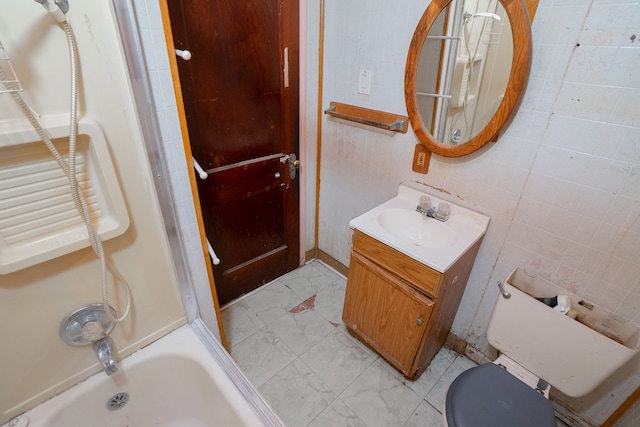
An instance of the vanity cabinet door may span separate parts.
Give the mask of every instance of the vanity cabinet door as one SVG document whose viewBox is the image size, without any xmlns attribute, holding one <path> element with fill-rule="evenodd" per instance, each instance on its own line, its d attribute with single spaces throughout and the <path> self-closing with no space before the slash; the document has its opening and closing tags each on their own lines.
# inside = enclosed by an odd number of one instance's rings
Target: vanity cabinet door
<svg viewBox="0 0 640 427">
<path fill-rule="evenodd" d="M 406 375 L 411 375 L 412 366 L 425 332 L 434 303 L 428 298 L 418 292 L 398 277 L 381 268 L 356 252 L 352 252 L 343 315 L 343 320 L 352 333 L 379 352 L 383 357 Z"/>
</svg>

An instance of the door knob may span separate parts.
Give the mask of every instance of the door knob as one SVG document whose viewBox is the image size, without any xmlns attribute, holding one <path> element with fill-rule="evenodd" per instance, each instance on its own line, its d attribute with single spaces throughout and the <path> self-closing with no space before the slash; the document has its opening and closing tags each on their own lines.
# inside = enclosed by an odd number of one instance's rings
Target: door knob
<svg viewBox="0 0 640 427">
<path fill-rule="evenodd" d="M 297 158 L 295 154 L 296 153 L 292 153 L 284 156 L 279 159 L 281 163 L 283 163 L 287 162 L 289 167 L 290 177 L 291 180 L 295 179 L 296 175 L 296 170 L 300 168 L 301 162 Z"/>
<path fill-rule="evenodd" d="M 423 318 L 421 317 L 416 320 L 416 324 L 419 326 L 422 326 L 423 322 Z"/>
</svg>

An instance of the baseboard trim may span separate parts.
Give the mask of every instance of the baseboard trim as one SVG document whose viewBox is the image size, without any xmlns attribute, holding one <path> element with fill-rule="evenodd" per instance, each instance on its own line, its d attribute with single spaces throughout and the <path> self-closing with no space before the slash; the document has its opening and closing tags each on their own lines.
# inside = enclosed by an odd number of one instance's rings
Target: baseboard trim
<svg viewBox="0 0 640 427">
<path fill-rule="evenodd" d="M 318 250 L 318 259 L 331 267 L 346 277 L 348 276 L 348 267 L 343 264 L 322 250 Z"/>
<path fill-rule="evenodd" d="M 316 258 L 316 252 L 317 252 L 315 248 L 313 248 L 311 249 L 306 251 L 305 254 L 304 263 L 306 263 Z"/>
</svg>

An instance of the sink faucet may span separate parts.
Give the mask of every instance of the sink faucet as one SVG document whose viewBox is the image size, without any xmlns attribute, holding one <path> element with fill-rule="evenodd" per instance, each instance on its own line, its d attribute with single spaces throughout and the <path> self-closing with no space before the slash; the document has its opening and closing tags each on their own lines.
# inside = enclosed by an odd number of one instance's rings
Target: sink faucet
<svg viewBox="0 0 640 427">
<path fill-rule="evenodd" d="M 437 212 L 435 208 L 431 206 L 421 204 L 416 207 L 416 211 L 420 213 L 424 216 L 435 218 Z"/>
<path fill-rule="evenodd" d="M 118 368 L 114 358 L 112 350 L 113 342 L 109 336 L 106 336 L 98 340 L 93 343 L 93 348 L 100 362 L 103 369 L 108 376 L 116 372 Z"/>
<path fill-rule="evenodd" d="M 416 211 L 420 213 L 425 217 L 430 217 L 438 220 L 444 222 L 448 220 L 450 213 L 450 208 L 449 204 L 445 203 L 441 203 L 436 207 L 431 205 L 431 201 L 430 197 L 426 196 L 421 196 L 420 201 L 417 207 L 416 206 Z"/>
</svg>

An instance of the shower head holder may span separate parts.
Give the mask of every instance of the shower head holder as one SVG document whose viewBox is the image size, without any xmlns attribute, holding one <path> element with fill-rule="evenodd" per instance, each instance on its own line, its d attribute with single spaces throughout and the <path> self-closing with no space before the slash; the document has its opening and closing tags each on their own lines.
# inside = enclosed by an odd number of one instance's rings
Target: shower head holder
<svg viewBox="0 0 640 427">
<path fill-rule="evenodd" d="M 38 3 L 42 4 L 46 11 L 52 14 L 57 21 L 62 23 L 62 22 L 66 21 L 66 13 L 68 12 L 69 8 L 68 0 L 34 0 Z"/>
</svg>

